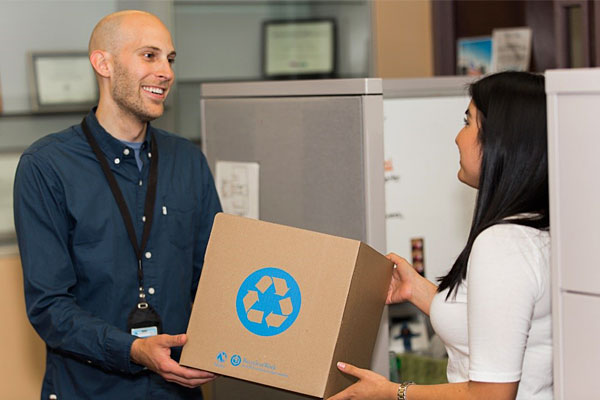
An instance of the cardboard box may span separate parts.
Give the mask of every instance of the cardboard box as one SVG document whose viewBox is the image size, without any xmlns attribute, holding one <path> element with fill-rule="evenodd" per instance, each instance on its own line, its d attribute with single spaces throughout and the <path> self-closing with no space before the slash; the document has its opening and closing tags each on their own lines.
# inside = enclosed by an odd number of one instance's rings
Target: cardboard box
<svg viewBox="0 0 600 400">
<path fill-rule="evenodd" d="M 358 241 L 225 214 L 217 214 L 205 256 L 205 262 L 187 332 L 188 336 L 180 361 L 183 365 L 320 398 L 327 397 L 352 384 L 354 380 L 338 371 L 336 361 L 345 361 L 365 368 L 369 367 L 393 267 L 392 263 L 370 247 Z"/>
</svg>

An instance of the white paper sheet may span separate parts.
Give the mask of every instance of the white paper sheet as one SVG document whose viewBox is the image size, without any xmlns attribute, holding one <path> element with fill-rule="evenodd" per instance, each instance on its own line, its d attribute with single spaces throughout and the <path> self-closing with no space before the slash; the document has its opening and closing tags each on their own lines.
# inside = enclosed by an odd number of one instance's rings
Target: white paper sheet
<svg viewBox="0 0 600 400">
<path fill-rule="evenodd" d="M 216 161 L 216 185 L 224 213 L 259 219 L 259 164 L 252 162 L 248 163 L 238 162 Z"/>
</svg>

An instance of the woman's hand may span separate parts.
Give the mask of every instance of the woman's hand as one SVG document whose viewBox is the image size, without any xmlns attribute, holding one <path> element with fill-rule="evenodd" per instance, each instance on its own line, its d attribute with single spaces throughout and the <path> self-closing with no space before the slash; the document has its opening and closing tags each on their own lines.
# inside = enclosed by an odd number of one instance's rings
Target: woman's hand
<svg viewBox="0 0 600 400">
<path fill-rule="evenodd" d="M 386 303 L 389 304 L 411 301 L 413 294 L 413 282 L 417 273 L 415 269 L 407 261 L 407 260 L 393 253 L 389 253 L 386 257 L 393 262 L 396 266 L 394 269 L 388 292 Z"/>
<path fill-rule="evenodd" d="M 386 257 L 396 264 L 392 277 L 388 291 L 388 295 L 386 300 L 387 304 L 399 303 L 400 302 L 409 301 L 417 307 L 427 315 L 429 315 L 430 307 L 433 298 L 437 291 L 437 286 L 422 276 L 403 258 L 393 253 L 389 253 Z"/>
<path fill-rule="evenodd" d="M 398 384 L 392 383 L 382 376 L 369 370 L 359 368 L 349 364 L 338 362 L 337 365 L 339 370 L 360 379 L 357 382 L 341 392 L 328 399 L 329 400 L 395 400 L 397 396 Z"/>
</svg>

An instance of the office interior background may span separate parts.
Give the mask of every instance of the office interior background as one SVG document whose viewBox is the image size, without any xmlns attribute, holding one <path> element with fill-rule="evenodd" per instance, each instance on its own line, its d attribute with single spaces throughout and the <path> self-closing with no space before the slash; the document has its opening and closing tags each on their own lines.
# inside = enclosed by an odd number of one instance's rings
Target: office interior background
<svg viewBox="0 0 600 400">
<path fill-rule="evenodd" d="M 4 159 L 14 158 L 36 139 L 79 122 L 86 111 L 39 112 L 33 109 L 30 98 L 32 88 L 29 73 L 29 55 L 34 52 L 86 51 L 88 39 L 95 24 L 105 15 L 122 9 L 137 9 L 149 11 L 159 16 L 171 31 L 177 52 L 175 85 L 168 100 L 165 113 L 154 125 L 201 143 L 200 87 L 203 83 L 254 81 L 263 80 L 261 28 L 264 20 L 288 20 L 310 18 L 335 18 L 337 25 L 337 78 L 380 78 L 388 80 L 456 75 L 456 42 L 458 38 L 489 36 L 493 29 L 526 26 L 532 29 L 532 50 L 530 70 L 538 72 L 559 68 L 583 68 L 600 66 L 600 2 L 593 0 L 518 0 L 512 1 L 422 0 L 138 0 L 0 0 L 0 156 Z M 6 318 L 0 337 L 4 362 L 0 367 L 2 399 L 32 399 L 38 397 L 44 369 L 44 345 L 27 321 L 23 296 L 23 286 L 14 232 L 9 229 L 0 232 L 0 301 L 2 313 Z M 12 175 L 3 173 L 0 219 L 5 227 L 12 223 L 10 192 Z"/>
</svg>

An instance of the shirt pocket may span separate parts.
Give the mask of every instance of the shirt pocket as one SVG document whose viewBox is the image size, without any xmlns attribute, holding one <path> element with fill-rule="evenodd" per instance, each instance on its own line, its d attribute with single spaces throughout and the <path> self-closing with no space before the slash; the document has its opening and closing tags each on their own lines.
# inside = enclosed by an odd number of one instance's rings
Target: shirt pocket
<svg viewBox="0 0 600 400">
<path fill-rule="evenodd" d="M 186 249 L 193 243 L 194 237 L 194 206 L 193 202 L 185 203 L 175 203 L 167 198 L 163 204 L 160 211 L 162 217 L 166 219 L 166 224 L 169 241 L 176 247 L 182 249 Z"/>
</svg>

